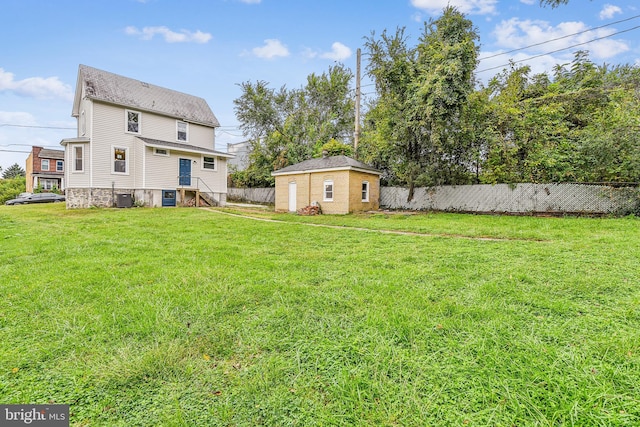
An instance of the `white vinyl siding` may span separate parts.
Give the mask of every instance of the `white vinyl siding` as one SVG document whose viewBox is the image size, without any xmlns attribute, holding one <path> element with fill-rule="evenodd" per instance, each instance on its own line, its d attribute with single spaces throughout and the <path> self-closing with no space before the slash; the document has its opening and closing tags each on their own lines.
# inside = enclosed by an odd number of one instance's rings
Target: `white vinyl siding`
<svg viewBox="0 0 640 427">
<path fill-rule="evenodd" d="M 125 133 L 121 132 L 124 108 L 98 102 L 94 102 L 93 115 L 93 129 L 91 139 L 91 162 L 92 186 L 98 188 L 109 188 L 113 185 L 117 188 L 135 188 L 135 177 L 133 168 L 135 163 L 133 147 L 141 143 L 136 134 Z M 114 158 L 113 147 L 128 149 L 128 174 L 114 173 Z"/>
<path fill-rule="evenodd" d="M 90 144 L 85 144 L 85 170 L 92 166 L 92 186 L 98 188 L 111 188 L 112 184 L 117 188 L 146 189 L 174 189 L 178 187 L 178 158 L 188 158 L 197 162 L 199 167 L 192 169 L 192 176 L 201 178 L 214 192 L 226 192 L 226 161 L 222 158 L 216 158 L 216 171 L 201 169 L 202 161 L 202 154 L 180 152 L 173 149 L 168 150 L 168 156 L 154 155 L 154 148 L 146 146 L 137 136 L 171 142 L 176 140 L 176 119 L 147 112 L 143 112 L 143 134 L 139 135 L 121 132 L 125 108 L 95 101 L 92 108 L 86 107 L 87 112 L 91 111 L 93 121 L 87 123 L 92 127 Z M 189 145 L 210 149 L 214 149 L 214 128 L 189 123 L 188 133 Z M 112 147 L 128 148 L 128 175 L 112 173 L 113 165 Z M 93 157 L 89 164 L 89 153 Z"/>
</svg>

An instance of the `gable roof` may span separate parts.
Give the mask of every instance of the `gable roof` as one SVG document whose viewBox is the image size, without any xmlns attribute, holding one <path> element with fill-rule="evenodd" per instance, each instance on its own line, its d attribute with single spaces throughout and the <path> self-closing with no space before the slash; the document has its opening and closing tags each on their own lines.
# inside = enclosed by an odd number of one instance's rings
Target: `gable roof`
<svg viewBox="0 0 640 427">
<path fill-rule="evenodd" d="M 58 159 L 64 159 L 64 150 L 59 150 L 43 148 L 39 153 L 38 156 L 39 158 Z"/>
<path fill-rule="evenodd" d="M 133 109 L 155 113 L 186 121 L 214 127 L 220 126 L 219 122 L 204 99 L 202 98 L 154 85 L 84 65 L 80 65 L 79 70 L 72 116 L 78 118 L 80 101 L 84 88 L 84 96 L 90 99 L 118 105 Z"/>
<path fill-rule="evenodd" d="M 271 173 L 272 176 L 292 174 L 303 172 L 318 172 L 332 170 L 353 170 L 371 173 L 374 174 L 381 175 L 381 172 L 374 168 L 366 164 L 349 157 L 342 155 L 336 156 L 310 159 L 293 165 L 291 165 Z"/>
</svg>

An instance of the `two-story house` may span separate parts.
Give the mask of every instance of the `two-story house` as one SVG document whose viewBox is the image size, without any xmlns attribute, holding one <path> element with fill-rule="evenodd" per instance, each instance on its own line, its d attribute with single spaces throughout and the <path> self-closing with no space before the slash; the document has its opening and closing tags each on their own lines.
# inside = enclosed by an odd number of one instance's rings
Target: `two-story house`
<svg viewBox="0 0 640 427">
<path fill-rule="evenodd" d="M 64 150 L 46 149 L 39 146 L 33 146 L 31 152 L 27 158 L 26 163 L 26 191 L 31 193 L 38 189 L 46 192 L 55 190 L 64 191 Z"/>
<path fill-rule="evenodd" d="M 119 201 L 127 199 L 146 206 L 172 206 L 205 200 L 210 204 L 225 205 L 227 189 L 227 159 L 234 156 L 215 150 L 215 128 L 219 126 L 219 122 L 204 99 L 90 67 L 80 64 L 72 113 L 78 123 L 78 136 L 60 141 L 65 148 L 65 176 L 67 208 L 77 208 L 94 206 L 103 207 L 119 206 Z"/>
</svg>

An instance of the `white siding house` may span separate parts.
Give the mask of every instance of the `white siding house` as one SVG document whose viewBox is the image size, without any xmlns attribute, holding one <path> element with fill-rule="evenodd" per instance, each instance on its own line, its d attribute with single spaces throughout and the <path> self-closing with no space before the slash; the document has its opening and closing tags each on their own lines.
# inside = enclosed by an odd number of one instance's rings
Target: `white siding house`
<svg viewBox="0 0 640 427">
<path fill-rule="evenodd" d="M 225 205 L 227 189 L 227 160 L 234 156 L 215 150 L 215 129 L 220 124 L 204 99 L 86 66 L 80 64 L 72 114 L 78 121 L 77 137 L 64 139 L 60 142 L 65 148 L 65 175 L 67 208 L 98 206 L 102 207 L 121 206 L 129 201 L 148 206 L 170 206 L 185 204 L 205 203 L 211 205 Z"/>
</svg>

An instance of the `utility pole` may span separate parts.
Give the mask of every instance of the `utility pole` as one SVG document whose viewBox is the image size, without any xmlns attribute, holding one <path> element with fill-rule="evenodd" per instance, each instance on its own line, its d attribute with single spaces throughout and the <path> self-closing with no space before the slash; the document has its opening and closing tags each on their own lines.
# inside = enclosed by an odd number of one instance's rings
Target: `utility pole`
<svg viewBox="0 0 640 427">
<path fill-rule="evenodd" d="M 360 112 L 361 90 L 360 86 L 361 72 L 361 49 L 359 48 L 357 49 L 356 68 L 356 90 L 355 113 L 355 121 L 354 144 L 354 156 L 357 160 L 358 155 L 357 154 L 360 132 Z"/>
</svg>

